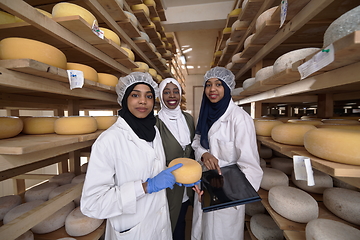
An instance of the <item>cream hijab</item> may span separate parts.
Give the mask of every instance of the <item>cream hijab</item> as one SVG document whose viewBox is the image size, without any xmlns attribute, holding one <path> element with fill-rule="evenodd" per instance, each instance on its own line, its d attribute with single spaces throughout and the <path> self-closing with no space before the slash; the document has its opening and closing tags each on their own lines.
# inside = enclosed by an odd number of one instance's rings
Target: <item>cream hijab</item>
<svg viewBox="0 0 360 240">
<path fill-rule="evenodd" d="M 174 83 L 178 88 L 181 96 L 182 93 L 180 84 L 173 78 L 165 78 L 159 85 L 159 94 L 161 109 L 158 114 L 159 118 L 163 121 L 166 126 L 184 150 L 187 145 L 191 143 L 190 136 L 190 131 L 184 116 L 181 111 L 180 104 L 174 109 L 169 109 L 164 102 L 163 97 L 163 91 L 168 83 Z"/>
</svg>

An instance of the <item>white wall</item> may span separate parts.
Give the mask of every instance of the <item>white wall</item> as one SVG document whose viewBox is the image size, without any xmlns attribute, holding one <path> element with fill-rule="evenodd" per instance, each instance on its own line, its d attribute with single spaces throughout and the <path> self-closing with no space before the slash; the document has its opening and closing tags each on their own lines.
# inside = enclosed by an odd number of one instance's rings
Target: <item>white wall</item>
<svg viewBox="0 0 360 240">
<path fill-rule="evenodd" d="M 195 124 L 197 121 L 200 107 L 202 98 L 203 88 L 203 76 L 205 75 L 187 75 L 186 78 L 185 82 L 186 86 L 185 91 L 186 104 L 187 112 L 189 112 L 194 118 Z"/>
</svg>

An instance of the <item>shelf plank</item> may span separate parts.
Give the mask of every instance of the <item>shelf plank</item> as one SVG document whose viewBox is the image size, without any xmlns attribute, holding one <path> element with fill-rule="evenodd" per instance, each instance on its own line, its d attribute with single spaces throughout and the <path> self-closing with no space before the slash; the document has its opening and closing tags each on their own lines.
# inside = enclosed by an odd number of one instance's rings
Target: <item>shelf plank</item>
<svg viewBox="0 0 360 240">
<path fill-rule="evenodd" d="M 142 26 L 146 26 L 150 25 L 151 21 L 150 19 L 145 13 L 142 9 L 138 10 L 134 10 L 133 13 L 136 17 L 137 18 L 140 25 Z"/>
<path fill-rule="evenodd" d="M 247 30 L 247 28 L 236 28 L 233 32 L 232 30 L 230 37 L 231 41 L 236 42 L 240 41 L 243 37 Z"/>
<path fill-rule="evenodd" d="M 119 4 L 118 1 L 110 0 L 102 0 L 98 3 L 104 8 L 114 21 L 122 21 L 128 19 L 127 16 L 122 8 Z"/>
<path fill-rule="evenodd" d="M 130 38 L 140 37 L 141 36 L 140 32 L 136 26 L 128 19 L 121 21 L 117 21 L 117 23 L 124 31 Z"/>
<path fill-rule="evenodd" d="M 242 10 L 238 17 L 239 20 L 242 21 L 252 21 L 258 12 L 264 1 L 265 0 L 249 0 L 245 6 Z"/>
<path fill-rule="evenodd" d="M 281 153 L 287 156 L 292 158 L 293 154 L 294 155 L 293 151 L 301 151 L 305 149 L 303 146 L 286 145 L 284 144 L 278 143 L 274 141 L 273 141 L 271 137 L 257 136 L 257 140 L 261 142 L 262 144 L 271 148 L 276 151 Z"/>
</svg>

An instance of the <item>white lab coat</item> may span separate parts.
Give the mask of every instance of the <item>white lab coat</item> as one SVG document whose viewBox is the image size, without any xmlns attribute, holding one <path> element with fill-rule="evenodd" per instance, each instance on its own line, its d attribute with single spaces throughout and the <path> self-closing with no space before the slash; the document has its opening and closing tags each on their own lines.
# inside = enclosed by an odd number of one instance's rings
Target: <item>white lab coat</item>
<svg viewBox="0 0 360 240">
<path fill-rule="evenodd" d="M 165 169 L 165 157 L 161 140 L 160 135 L 156 127 L 156 136 L 153 142 L 153 147 L 147 142 L 139 138 L 128 125 L 123 118 L 119 117 L 116 123 L 101 134 L 93 145 L 81 198 L 81 209 L 82 213 L 92 218 L 107 219 L 105 239 L 109 240 L 122 239 L 132 240 L 136 239 L 147 240 L 167 240 L 172 239 L 171 227 L 165 189 L 151 194 L 145 194 L 142 187 L 142 183 L 155 176 L 160 172 Z"/>
<path fill-rule="evenodd" d="M 208 131 L 209 146 L 209 150 L 203 148 L 200 144 L 200 135 L 195 135 L 192 146 L 195 151 L 195 157 L 197 161 L 201 163 L 201 157 L 205 152 L 209 152 L 219 160 L 219 166 L 222 167 L 236 163 L 241 169 L 256 191 L 259 189 L 263 173 L 260 164 L 257 146 L 255 130 L 253 120 L 243 109 L 239 107 L 231 100 L 226 111 L 213 125 Z M 201 204 L 198 200 L 197 193 L 195 196 L 192 230 L 192 240 L 227 240 L 229 239 L 234 240 L 243 239 L 244 231 L 245 205 L 223 209 L 205 213 L 202 213 Z M 206 170 L 205 165 L 202 170 Z"/>
</svg>

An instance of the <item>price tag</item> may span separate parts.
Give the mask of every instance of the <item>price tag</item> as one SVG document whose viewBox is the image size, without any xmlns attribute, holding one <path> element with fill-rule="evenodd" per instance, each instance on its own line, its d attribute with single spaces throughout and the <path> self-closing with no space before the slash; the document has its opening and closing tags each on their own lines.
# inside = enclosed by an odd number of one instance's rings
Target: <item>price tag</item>
<svg viewBox="0 0 360 240">
<path fill-rule="evenodd" d="M 76 70 L 67 70 L 68 78 L 69 79 L 70 87 L 71 90 L 75 88 L 82 88 L 82 87 L 84 83 L 84 76 L 82 71 Z"/>
<path fill-rule="evenodd" d="M 280 21 L 280 25 L 279 28 L 281 28 L 284 23 L 286 19 L 288 7 L 288 1 L 286 0 L 282 0 L 281 3 Z"/>
<path fill-rule="evenodd" d="M 335 53 L 333 45 L 331 44 L 326 48 L 322 50 L 316 54 L 309 60 L 304 63 L 298 67 L 298 70 L 302 79 L 306 78 L 307 77 L 313 73 L 319 70 L 333 62 L 335 58 Z"/>
<path fill-rule="evenodd" d="M 293 161 L 295 177 L 296 180 L 302 180 L 307 181 L 307 185 L 310 186 L 314 186 L 315 184 L 313 174 L 313 172 L 310 159 L 303 156 L 299 156 L 295 155 L 293 157 Z"/>
<path fill-rule="evenodd" d="M 92 25 L 92 30 L 99 38 L 104 39 L 104 32 L 101 30 L 99 28 L 96 23 L 98 22 L 95 20 L 94 21 Z"/>
</svg>

